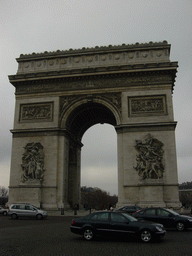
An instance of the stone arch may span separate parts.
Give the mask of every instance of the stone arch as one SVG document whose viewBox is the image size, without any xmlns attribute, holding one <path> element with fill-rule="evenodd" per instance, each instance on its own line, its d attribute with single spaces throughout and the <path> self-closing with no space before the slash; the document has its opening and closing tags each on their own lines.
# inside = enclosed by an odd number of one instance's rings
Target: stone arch
<svg viewBox="0 0 192 256">
<path fill-rule="evenodd" d="M 68 148 L 69 146 L 68 165 L 68 186 L 67 196 L 65 204 L 69 203 L 70 207 L 72 207 L 79 202 L 80 196 L 80 178 L 81 154 L 81 140 L 83 136 L 87 129 L 96 124 L 101 123 L 105 123 L 113 125 L 115 127 L 120 121 L 120 115 L 117 108 L 111 103 L 106 100 L 95 97 L 89 98 L 85 97 L 85 99 L 77 100 L 79 101 L 74 100 L 68 105 L 66 110 L 63 110 L 63 113 L 61 123 L 61 128 L 66 130 L 68 134 L 69 141 Z"/>
<path fill-rule="evenodd" d="M 23 55 L 16 59 L 18 63 L 18 70 L 16 74 L 8 77 L 15 89 L 16 100 L 14 126 L 12 131 L 13 137 L 11 167 L 9 190 L 9 203 L 26 201 L 35 205 L 50 209 L 57 209 L 66 204 L 72 204 L 79 202 L 80 180 L 81 139 L 85 131 L 92 125 L 105 122 L 113 125 L 117 133 L 118 161 L 118 202 L 119 206 L 127 204 L 136 204 L 142 207 L 151 206 L 179 207 L 178 179 L 176 157 L 175 134 L 176 123 L 173 114 L 172 96 L 178 64 L 177 62 L 171 62 L 169 58 L 171 45 L 164 41 L 159 43 L 152 42 L 144 44 L 126 45 L 77 49 L 75 50 L 51 52 Z M 29 175 L 31 169 L 30 164 L 37 175 Z"/>
<path fill-rule="evenodd" d="M 119 124 L 121 119 L 120 114 L 117 108 L 111 103 L 103 99 L 96 97 L 90 99 L 85 97 L 85 99 L 82 99 L 76 102 L 72 102 L 68 107 L 67 105 L 67 109 L 62 112 L 65 112 L 60 115 L 62 116 L 61 123 L 61 128 L 67 129 L 78 141 L 81 141 L 81 139 L 85 131 L 93 125 L 99 123 L 107 123 L 116 126 Z"/>
</svg>

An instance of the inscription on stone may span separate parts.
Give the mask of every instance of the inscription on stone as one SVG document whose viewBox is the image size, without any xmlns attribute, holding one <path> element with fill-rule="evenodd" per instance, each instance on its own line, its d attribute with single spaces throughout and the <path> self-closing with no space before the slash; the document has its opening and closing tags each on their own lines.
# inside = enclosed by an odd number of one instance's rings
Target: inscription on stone
<svg viewBox="0 0 192 256">
<path fill-rule="evenodd" d="M 52 121 L 53 103 L 51 102 L 49 103 L 43 103 L 29 104 L 25 105 L 25 104 L 20 106 L 20 121 L 23 122 L 34 121 L 32 122 L 41 121 Z"/>
<path fill-rule="evenodd" d="M 133 116 L 152 115 L 165 115 L 166 113 L 166 99 L 164 95 L 160 96 L 156 96 L 144 97 L 130 97 L 128 98 L 129 116 Z"/>
</svg>

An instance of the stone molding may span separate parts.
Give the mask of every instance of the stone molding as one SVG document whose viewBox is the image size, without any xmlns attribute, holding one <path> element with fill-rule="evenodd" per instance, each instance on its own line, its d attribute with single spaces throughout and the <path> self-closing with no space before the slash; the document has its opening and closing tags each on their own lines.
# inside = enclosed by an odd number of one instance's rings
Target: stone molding
<svg viewBox="0 0 192 256">
<path fill-rule="evenodd" d="M 151 71 L 164 70 L 173 70 L 175 75 L 176 71 L 177 66 L 178 68 L 178 62 L 154 62 L 150 63 L 141 63 L 137 64 L 125 65 L 121 64 L 112 66 L 96 67 L 88 67 L 86 68 L 80 67 L 72 70 L 68 69 L 64 70 L 46 71 L 37 73 L 37 72 L 30 73 L 26 73 L 13 75 L 9 75 L 9 79 L 11 83 L 15 86 L 15 84 L 19 82 L 21 83 L 27 81 L 28 83 L 35 80 L 36 81 L 45 79 L 45 83 L 51 79 L 55 79 L 57 78 L 61 79 L 63 78 L 67 79 L 67 78 L 71 79 L 71 78 L 80 80 L 82 77 L 84 80 L 84 77 L 88 76 L 88 77 L 97 75 L 111 75 L 111 77 L 114 73 L 115 75 L 125 73 L 131 74 L 135 72 L 141 72 L 141 70 L 147 72 Z"/>
<path fill-rule="evenodd" d="M 69 50 L 62 50 L 64 51 L 59 50 L 51 52 L 44 51 L 46 52 L 42 53 L 37 53 L 33 52 L 32 54 L 21 54 L 20 57 L 21 58 L 25 59 L 26 57 L 29 58 L 39 57 L 48 56 L 53 56 L 58 55 L 78 53 L 85 52 L 91 52 L 95 51 L 96 52 L 103 51 L 107 52 L 108 50 L 110 51 L 114 49 L 116 50 L 121 49 L 125 49 L 123 48 L 130 49 L 135 48 L 137 49 L 149 47 L 151 48 L 152 47 L 167 46 L 167 45 L 170 46 L 166 40 L 162 41 L 164 42 L 154 42 L 150 41 L 149 43 L 140 43 L 136 42 L 135 44 L 129 44 L 115 45 L 102 46 L 88 47 L 84 47 L 80 49 L 74 49 L 70 48 Z"/>
<path fill-rule="evenodd" d="M 128 45 L 124 44 L 120 46 L 114 46 L 89 48 L 83 48 L 78 50 L 74 50 L 62 51 L 58 50 L 54 52 L 35 53 L 26 55 L 21 54 L 17 61 L 19 65 L 17 74 L 36 73 L 47 71 L 60 70 L 67 70 L 77 68 L 79 67 L 84 68 L 103 66 L 113 66 L 119 64 L 119 63 L 124 64 L 130 63 L 131 64 L 139 63 L 156 62 L 162 62 L 169 61 L 170 49 L 170 45 L 165 41 L 163 42 L 155 43 L 137 44 Z"/>
<path fill-rule="evenodd" d="M 115 127 L 116 130 L 119 135 L 119 133 L 134 132 L 142 132 L 159 131 L 175 131 L 175 130 L 177 123 L 178 122 L 154 122 L 152 123 L 142 123 L 138 124 L 120 125 Z"/>
<path fill-rule="evenodd" d="M 121 90 L 122 92 L 122 88 L 137 86 L 147 86 L 169 84 L 171 85 L 173 90 L 176 69 L 175 71 L 175 67 L 174 70 L 163 70 L 152 72 L 146 72 L 148 73 L 143 72 L 125 73 L 99 75 L 97 76 L 95 75 L 87 77 L 88 76 L 82 77 L 77 77 L 65 78 L 61 79 L 58 77 L 54 79 L 47 80 L 25 81 L 12 82 L 16 89 L 16 95 L 22 94 L 41 93 L 68 91 L 72 91 L 81 90 L 81 91 L 105 90 L 111 88 L 117 90 L 115 91 Z"/>
<path fill-rule="evenodd" d="M 82 147 L 84 145 L 80 142 L 75 140 L 73 135 L 67 129 L 57 128 L 33 128 L 31 129 L 12 129 L 11 131 L 13 138 L 31 137 L 35 137 L 50 136 L 63 136 L 67 138 L 69 138 L 75 141 L 79 147 Z"/>
<path fill-rule="evenodd" d="M 129 187 L 127 188 L 132 187 L 143 187 L 147 186 L 145 187 L 152 186 L 159 186 L 168 187 L 172 187 L 179 186 L 179 183 L 168 184 L 161 182 L 159 184 L 157 179 L 156 182 L 141 183 L 134 185 L 123 185 L 123 187 Z"/>
<path fill-rule="evenodd" d="M 21 137 L 26 137 L 47 136 L 67 136 L 68 132 L 66 129 L 62 129 L 55 127 L 57 128 L 38 128 L 20 129 L 12 129 L 11 132 L 12 133 L 14 138 Z"/>
<path fill-rule="evenodd" d="M 119 115 L 121 115 L 121 94 L 119 93 L 112 93 L 100 94 L 96 93 L 98 94 L 89 94 L 85 97 L 84 95 L 78 96 L 80 95 L 74 96 L 64 96 L 60 97 L 60 123 L 65 113 L 71 106 L 76 104 L 78 102 L 82 101 L 84 102 L 86 98 L 86 102 L 97 102 L 98 100 L 102 100 L 108 102 L 109 104 L 114 106 L 114 108 L 118 110 Z"/>
</svg>

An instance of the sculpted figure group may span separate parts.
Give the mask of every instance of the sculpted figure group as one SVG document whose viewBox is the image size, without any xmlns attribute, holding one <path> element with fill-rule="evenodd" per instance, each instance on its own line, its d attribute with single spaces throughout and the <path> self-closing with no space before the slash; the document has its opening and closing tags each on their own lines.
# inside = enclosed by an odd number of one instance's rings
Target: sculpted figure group
<svg viewBox="0 0 192 256">
<path fill-rule="evenodd" d="M 43 145 L 42 147 L 41 143 L 36 143 L 32 142 L 34 143 L 29 143 L 24 147 L 25 151 L 22 158 L 22 165 L 23 172 L 21 176 L 21 180 L 23 183 L 27 181 L 28 180 L 38 180 L 42 181 L 43 180 L 44 172 L 44 160 Z"/>
<path fill-rule="evenodd" d="M 163 155 L 164 152 L 162 148 L 163 147 L 163 143 L 154 138 L 149 134 L 142 140 L 136 140 L 136 149 L 139 153 L 136 158 L 137 164 L 134 168 L 137 172 L 141 179 L 158 179 L 163 177 L 164 167 L 162 163 Z"/>
</svg>

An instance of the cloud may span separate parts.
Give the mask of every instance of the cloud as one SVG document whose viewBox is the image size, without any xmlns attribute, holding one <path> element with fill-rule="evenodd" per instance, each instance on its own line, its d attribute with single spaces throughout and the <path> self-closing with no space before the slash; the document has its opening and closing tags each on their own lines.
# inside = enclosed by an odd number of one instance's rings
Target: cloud
<svg viewBox="0 0 192 256">
<path fill-rule="evenodd" d="M 152 41 L 155 42 L 166 40 L 171 44 L 171 61 L 178 61 L 179 65 L 173 96 L 174 110 L 175 119 L 178 123 L 176 131 L 176 141 L 178 157 L 178 165 L 179 181 L 185 181 L 182 179 L 192 180 L 191 176 L 192 142 L 191 126 L 192 126 L 191 114 L 192 110 L 192 92 L 191 88 L 192 74 L 192 53 L 191 49 L 192 41 L 191 25 L 192 15 L 192 2 L 187 0 L 159 0 L 153 1 L 149 0 L 143 1 L 137 0 L 131 1 L 123 0 L 119 1 L 113 0 L 100 1 L 96 0 L 73 0 L 69 1 L 65 0 L 35 0 L 31 1 L 21 0 L 11 0 L 7 1 L 1 1 L 0 26 L 1 33 L 0 52 L 0 115 L 1 119 L 0 156 L 0 186 L 8 186 L 10 161 L 11 155 L 11 135 L 9 130 L 13 128 L 14 108 L 15 101 L 14 88 L 9 82 L 7 76 L 17 72 L 17 63 L 14 58 L 19 57 L 21 53 L 26 54 L 36 52 L 66 50 L 70 48 L 77 49 L 84 47 L 92 47 L 106 45 L 120 45 L 123 43 L 130 44 L 138 42 L 143 43 Z M 117 156 L 116 150 L 116 134 L 102 136 L 103 132 L 95 131 L 92 136 L 94 141 L 90 142 L 90 137 L 84 133 L 89 139 L 83 139 L 84 147 L 82 150 L 82 178 L 85 172 L 88 178 L 92 173 L 95 181 L 100 168 L 102 174 L 114 177 L 113 175 L 108 175 L 108 170 L 116 170 L 117 166 L 116 160 Z M 112 179 L 108 177 L 109 183 L 113 184 Z M 113 186 L 110 186 L 110 192 L 113 192 Z M 102 184 L 99 179 L 97 184 Z M 86 147 L 88 152 L 85 155 Z M 111 142 L 114 138 L 114 144 Z M 90 182 L 93 180 L 90 176 Z M 95 174 L 93 170 L 97 170 Z"/>
</svg>

